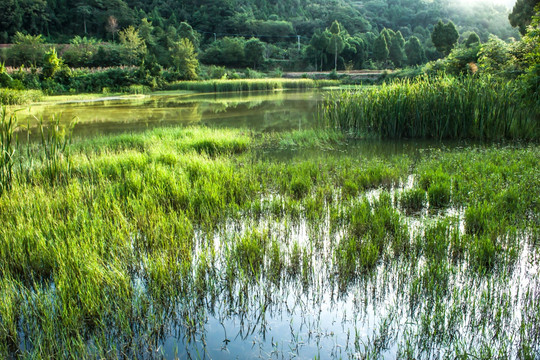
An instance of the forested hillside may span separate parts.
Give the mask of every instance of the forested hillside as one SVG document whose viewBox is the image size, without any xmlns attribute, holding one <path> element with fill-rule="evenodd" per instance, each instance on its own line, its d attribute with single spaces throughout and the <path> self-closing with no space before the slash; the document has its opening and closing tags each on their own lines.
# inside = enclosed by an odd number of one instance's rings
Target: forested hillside
<svg viewBox="0 0 540 360">
<path fill-rule="evenodd" d="M 394 69 L 420 65 L 448 56 L 456 44 L 466 49 L 487 42 L 494 36 L 508 43 L 515 39 L 519 40 L 525 22 L 519 19 L 529 17 L 536 0 L 518 0 L 512 12 L 507 5 L 469 4 L 465 1 L 433 0 L 286 0 L 280 1 L 264 0 L 78 0 L 1 0 L 0 5 L 0 43 L 9 44 L 0 53 L 0 59 L 6 66 L 40 68 L 58 57 L 60 62 L 72 68 L 87 68 L 125 66 L 141 67 L 141 77 L 155 76 L 163 69 L 175 68 L 177 72 L 171 79 L 193 79 L 198 77 L 199 63 L 231 68 L 248 68 L 266 71 L 306 71 L 368 69 Z M 476 62 L 479 47 L 475 47 L 459 61 Z M 223 68 L 214 68 L 208 77 L 227 77 Z M 55 54 L 47 53 L 54 47 Z"/>
<path fill-rule="evenodd" d="M 183 22 L 190 24 L 199 36 L 204 49 L 215 40 L 227 37 L 256 37 L 267 43 L 280 45 L 267 50 L 266 57 L 289 59 L 300 54 L 291 54 L 289 48 L 293 51 L 300 35 L 301 45 L 308 45 L 313 35 L 318 31 L 325 31 L 335 19 L 348 34 L 361 36 L 366 51 L 371 52 L 370 48 L 375 39 L 384 28 L 399 31 L 405 40 L 415 35 L 426 51 L 428 61 L 441 55 L 435 52 L 430 40 L 430 33 L 439 19 L 453 21 L 457 26 L 460 34 L 477 33 L 482 41 L 486 41 L 491 33 L 505 40 L 511 37 L 518 37 L 518 32 L 508 23 L 508 9 L 503 6 L 458 6 L 447 0 L 367 0 L 361 1 L 339 0 L 285 0 L 281 1 L 251 0 L 180 0 L 1 0 L 0 5 L 0 43 L 14 42 L 13 36 L 18 32 L 35 35 L 42 34 L 48 43 L 68 43 L 76 36 L 112 41 L 118 40 L 118 32 L 130 26 L 137 28 L 146 27 L 146 44 L 150 47 L 154 46 L 151 40 L 164 43 L 173 41 Z M 224 65 L 239 65 L 225 60 Z M 354 47 L 358 48 L 359 41 L 355 41 Z M 216 59 L 213 53 L 208 57 Z"/>
</svg>

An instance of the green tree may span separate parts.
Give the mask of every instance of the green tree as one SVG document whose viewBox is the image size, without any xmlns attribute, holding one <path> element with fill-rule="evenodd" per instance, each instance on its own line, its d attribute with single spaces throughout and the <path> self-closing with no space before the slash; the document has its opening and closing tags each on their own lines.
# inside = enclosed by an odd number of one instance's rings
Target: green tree
<svg viewBox="0 0 540 360">
<path fill-rule="evenodd" d="M 527 27 L 531 22 L 531 17 L 535 14 L 534 9 L 536 5 L 540 3 L 540 0 L 517 0 L 513 8 L 513 10 L 508 16 L 510 23 L 513 27 L 517 27 L 522 35 L 526 34 Z"/>
<path fill-rule="evenodd" d="M 329 42 L 327 48 L 327 50 L 329 53 L 334 55 L 335 62 L 334 63 L 334 70 L 338 71 L 337 70 L 337 63 L 338 55 L 342 52 L 345 47 L 345 42 L 344 42 L 340 24 L 336 21 L 334 21 L 331 26 L 329 30 L 330 34 Z"/>
<path fill-rule="evenodd" d="M 52 48 L 46 53 L 45 58 L 44 64 L 42 70 L 43 77 L 46 79 L 49 78 L 53 78 L 56 73 L 62 68 L 63 64 L 62 59 L 58 57 L 56 49 Z"/>
<path fill-rule="evenodd" d="M 17 66 L 22 65 L 33 66 L 37 66 L 41 65 L 44 58 L 45 52 L 44 40 L 41 35 L 35 36 L 27 35 L 17 32 L 13 37 L 13 46 L 8 51 L 8 58 L 11 64 Z"/>
<path fill-rule="evenodd" d="M 186 22 L 181 22 L 181 23 L 178 30 L 178 34 L 181 38 L 185 38 L 191 41 L 195 48 L 198 49 L 200 45 L 200 34 L 195 31 L 194 30 L 191 25 Z"/>
<path fill-rule="evenodd" d="M 511 47 L 506 43 L 497 37 L 492 35 L 488 41 L 481 46 L 478 56 L 478 64 L 482 72 L 489 73 L 498 74 L 512 66 L 512 60 Z"/>
<path fill-rule="evenodd" d="M 522 41 L 525 49 L 525 62 L 526 68 L 525 73 L 522 77 L 523 83 L 523 90 L 524 98 L 533 105 L 533 108 L 536 109 L 537 120 L 540 115 L 540 34 L 540 5 L 536 5 L 535 10 L 534 8 L 535 15 L 532 16 L 531 23 Z"/>
<path fill-rule="evenodd" d="M 385 62 L 388 58 L 389 54 L 389 50 L 387 44 L 385 36 L 381 33 L 375 40 L 373 46 L 373 55 L 375 60 L 381 62 Z"/>
<path fill-rule="evenodd" d="M 322 32 L 318 29 L 313 35 L 310 41 L 310 46 L 314 49 L 313 53 L 317 54 L 317 58 L 320 59 L 320 66 L 319 68 L 322 72 L 323 66 L 324 61 L 325 63 L 326 57 L 326 50 L 328 46 L 330 39 L 330 34 L 328 31 Z"/>
<path fill-rule="evenodd" d="M 253 64 L 253 69 L 257 68 L 257 65 L 261 64 L 264 60 L 264 53 L 266 49 L 265 43 L 260 40 L 256 38 L 252 38 L 246 42 L 245 47 L 245 59 L 249 64 Z"/>
<path fill-rule="evenodd" d="M 175 43 L 172 48 L 169 49 L 172 58 L 172 62 L 183 80 L 196 80 L 198 77 L 197 71 L 198 73 L 199 64 L 193 43 L 189 39 L 183 38 L 180 41 Z"/>
<path fill-rule="evenodd" d="M 145 41 L 139 36 L 139 31 L 132 26 L 130 26 L 125 29 L 119 32 L 119 40 L 123 47 L 123 54 L 128 63 L 132 65 L 138 65 L 146 53 L 146 49 L 147 50 Z"/>
<path fill-rule="evenodd" d="M 416 36 L 411 36 L 408 40 L 405 45 L 405 51 L 407 58 L 407 63 L 412 66 L 421 64 L 424 62 L 425 56 L 424 50 L 419 40 Z"/>
<path fill-rule="evenodd" d="M 445 56 L 447 56 L 450 52 L 457 42 L 459 35 L 455 26 L 453 22 L 449 21 L 446 25 L 440 20 L 435 26 L 431 38 L 435 48 Z"/>
<path fill-rule="evenodd" d="M 479 36 L 474 32 L 472 32 L 467 38 L 466 42 L 465 40 L 465 45 L 466 47 L 470 47 L 474 44 L 481 44 L 481 42 Z"/>
<path fill-rule="evenodd" d="M 398 31 L 391 40 L 389 50 L 389 58 L 393 63 L 396 67 L 400 67 L 403 65 L 405 58 L 405 54 L 404 49 L 405 41 L 400 31 Z"/>
</svg>

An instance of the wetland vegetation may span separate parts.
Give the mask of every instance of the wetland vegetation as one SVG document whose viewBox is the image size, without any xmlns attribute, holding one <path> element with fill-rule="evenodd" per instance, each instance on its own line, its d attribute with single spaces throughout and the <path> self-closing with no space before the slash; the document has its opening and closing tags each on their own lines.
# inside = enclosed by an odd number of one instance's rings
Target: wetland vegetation
<svg viewBox="0 0 540 360">
<path fill-rule="evenodd" d="M 70 142 L 58 123 L 43 128 L 42 141 L 16 145 L 14 137 L 3 142 L 7 147 L 2 161 L 2 179 L 0 247 L 0 351 L 3 357 L 215 357 L 238 354 L 250 357 L 347 357 L 370 358 L 383 356 L 411 358 L 448 357 L 502 357 L 535 358 L 540 350 L 539 206 L 540 180 L 538 145 L 475 145 L 447 148 L 441 147 L 377 156 L 354 152 L 355 143 L 337 131 L 293 130 L 262 134 L 245 129 L 219 129 L 203 127 L 159 128 L 136 134 L 114 135 Z M 7 114 L 3 119 L 3 135 L 14 129 Z M 336 150 L 348 141 L 347 152 Z M 312 148 L 316 155 L 301 156 Z"/>
<path fill-rule="evenodd" d="M 535 0 L 517 0 L 511 13 L 502 6 L 451 5 L 443 1 L 400 0 L 334 1 L 175 1 L 117 0 L 114 4 L 78 3 L 69 19 L 64 1 L 14 0 L 0 3 L 0 38 L 13 43 L 0 47 L 0 359 L 228 358 L 473 359 L 540 359 L 540 86 L 540 7 Z M 369 80 L 338 75 L 337 70 L 393 70 L 368 72 Z M 493 26 L 479 19 L 507 18 Z M 295 79 L 281 78 L 285 71 L 296 71 Z"/>
</svg>

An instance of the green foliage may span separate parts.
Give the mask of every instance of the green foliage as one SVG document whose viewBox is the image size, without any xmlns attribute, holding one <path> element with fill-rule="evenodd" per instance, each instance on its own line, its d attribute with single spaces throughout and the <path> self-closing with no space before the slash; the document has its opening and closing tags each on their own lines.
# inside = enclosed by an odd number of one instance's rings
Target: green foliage
<svg viewBox="0 0 540 360">
<path fill-rule="evenodd" d="M 186 80 L 196 80 L 198 77 L 198 71 L 199 63 L 197 59 L 197 55 L 195 52 L 195 48 L 191 41 L 183 37 L 179 42 L 175 43 L 170 50 L 172 58 L 172 62 L 175 66 L 177 70 L 180 74 L 181 79 Z"/>
<path fill-rule="evenodd" d="M 119 38 L 120 42 L 123 46 L 122 50 L 124 57 L 129 65 L 138 65 L 146 53 L 146 45 L 143 39 L 139 35 L 139 30 L 132 26 L 130 26 L 119 32 Z"/>
<path fill-rule="evenodd" d="M 535 8 L 536 13 L 532 18 L 531 25 L 523 39 L 523 43 L 525 48 L 525 64 L 526 68 L 525 73 L 522 77 L 523 83 L 523 89 L 522 93 L 524 100 L 537 109 L 536 113 L 538 118 L 540 114 L 540 88 L 540 7 L 540 3 Z"/>
<path fill-rule="evenodd" d="M 400 31 L 399 31 L 391 38 L 389 49 L 389 53 L 388 57 L 396 67 L 401 67 L 403 64 L 406 58 L 404 50 L 405 41 Z"/>
<path fill-rule="evenodd" d="M 416 36 L 412 36 L 405 44 L 405 51 L 407 59 L 407 63 L 412 66 L 421 64 L 424 62 L 425 56 L 424 50 L 421 45 L 419 40 Z"/>
<path fill-rule="evenodd" d="M 512 65 L 513 56 L 512 55 L 510 46 L 503 41 L 495 37 L 490 37 L 489 41 L 481 45 L 481 47 L 478 56 L 478 63 L 480 70 L 486 73 L 496 74 L 500 74 L 504 71 L 509 69 Z"/>
<path fill-rule="evenodd" d="M 425 207 L 426 203 L 426 192 L 421 188 L 415 188 L 402 192 L 399 197 L 399 202 L 400 206 L 408 211 L 417 211 L 421 210 Z"/>
<path fill-rule="evenodd" d="M 263 42 L 256 38 L 252 38 L 246 42 L 245 47 L 245 53 L 246 63 L 253 64 L 253 68 L 256 69 L 258 64 L 259 65 L 264 62 L 264 53 L 266 49 L 264 42 Z"/>
<path fill-rule="evenodd" d="M 376 38 L 374 43 L 373 46 L 373 55 L 375 60 L 378 61 L 383 62 L 387 60 L 389 55 L 389 51 L 387 43 L 385 36 L 381 34 Z"/>
<path fill-rule="evenodd" d="M 459 35 L 455 26 L 453 22 L 449 21 L 446 25 L 440 20 L 435 26 L 432 33 L 431 39 L 436 49 L 444 55 L 448 55 L 459 39 Z"/>
<path fill-rule="evenodd" d="M 342 52 L 345 47 L 345 43 L 343 39 L 343 35 L 340 24 L 336 21 L 334 21 L 331 26 L 329 30 L 330 34 L 326 51 L 334 55 L 335 62 L 334 63 L 334 70 L 338 71 L 337 70 L 337 61 L 338 55 Z"/>
<path fill-rule="evenodd" d="M 0 104 L 7 105 L 21 105 L 39 101 L 42 98 L 43 94 L 40 90 L 26 90 L 10 89 L 6 89 L 0 88 Z"/>
<path fill-rule="evenodd" d="M 58 71 L 62 68 L 63 64 L 63 59 L 59 58 L 57 54 L 56 49 L 53 48 L 46 53 L 45 58 L 44 64 L 42 70 L 43 77 L 47 79 L 53 78 Z"/>
<path fill-rule="evenodd" d="M 515 4 L 511 13 L 508 17 L 510 22 L 513 27 L 517 27 L 522 35 L 526 34 L 527 27 L 531 22 L 531 20 L 535 12 L 534 8 L 539 4 L 539 0 L 517 0 Z"/>
<path fill-rule="evenodd" d="M 453 139 L 465 138 L 482 139 L 499 139 L 506 138 L 537 139 L 540 135 L 535 110 L 521 103 L 518 83 L 504 82 L 488 77 L 480 79 L 469 77 L 462 79 L 450 77 L 430 78 L 424 77 L 414 80 L 401 80 L 375 88 L 361 89 L 355 92 L 345 92 L 328 96 L 323 109 L 323 118 L 333 128 L 360 136 L 375 136 L 383 138 L 420 138 Z"/>
<path fill-rule="evenodd" d="M 245 62 L 245 44 L 246 42 L 244 38 L 240 38 L 224 37 L 211 44 L 201 56 L 201 60 L 208 64 L 221 64 L 231 66 L 242 66 Z"/>
<path fill-rule="evenodd" d="M 18 126 L 17 124 L 17 120 L 14 114 L 8 114 L 6 108 L 1 106 L 2 102 L 0 98 L 0 197 L 6 192 L 11 190 L 14 176 L 13 172 L 14 168 L 14 154 L 15 156 L 17 138 L 16 131 Z"/>
<path fill-rule="evenodd" d="M 474 45 L 475 44 L 481 44 L 481 41 L 478 35 L 474 32 L 472 32 L 467 38 L 465 42 L 465 46 L 468 47 L 470 47 Z"/>
<path fill-rule="evenodd" d="M 8 49 L 7 56 L 10 64 L 33 66 L 41 66 L 44 58 L 45 52 L 44 40 L 41 35 L 34 36 L 30 35 L 25 35 L 19 32 L 17 32 L 13 38 L 13 45 Z"/>
</svg>

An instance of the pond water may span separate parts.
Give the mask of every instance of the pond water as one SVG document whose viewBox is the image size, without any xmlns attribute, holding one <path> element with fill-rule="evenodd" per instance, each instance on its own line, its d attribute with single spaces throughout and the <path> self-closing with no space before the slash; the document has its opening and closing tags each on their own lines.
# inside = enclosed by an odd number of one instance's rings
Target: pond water
<svg viewBox="0 0 540 360">
<path fill-rule="evenodd" d="M 322 91 L 277 91 L 269 92 L 202 94 L 166 92 L 139 98 L 113 98 L 57 103 L 39 104 L 18 113 L 20 123 L 25 124 L 29 121 L 35 124 L 35 117 L 49 119 L 53 116 L 59 116 L 65 124 L 77 118 L 77 124 L 74 130 L 74 137 L 85 137 L 126 132 L 137 132 L 157 127 L 172 126 L 191 126 L 202 125 L 216 127 L 244 128 L 256 131 L 277 131 L 312 128 L 315 124 L 318 106 L 324 96 Z"/>
<path fill-rule="evenodd" d="M 538 252 L 531 250 L 529 238 L 521 233 L 523 245 L 513 262 L 509 261 L 500 271 L 483 277 L 468 269 L 465 261 L 454 263 L 445 259 L 441 266 L 419 254 L 417 262 L 387 258 L 366 274 L 342 286 L 333 256 L 344 233 L 331 228 L 329 211 L 321 220 L 275 218 L 253 219 L 248 216 L 224 224 L 209 238 L 197 233 L 196 245 L 201 249 L 213 249 L 212 269 L 206 276 L 207 284 L 204 293 L 182 299 L 167 313 L 155 315 L 167 318 L 155 340 L 136 340 L 149 346 L 140 351 L 142 357 L 232 359 L 389 358 L 419 356 L 425 358 L 443 358 L 449 353 L 465 353 L 471 349 L 492 346 L 495 351 L 515 357 L 526 333 L 520 331 L 521 309 L 531 303 L 536 307 L 540 289 Z M 197 94 L 162 93 L 135 99 L 113 99 L 37 105 L 20 112 L 20 123 L 35 122 L 34 116 L 48 119 L 55 113 L 66 123 L 77 117 L 74 136 L 84 138 L 108 134 L 143 131 L 152 128 L 168 126 L 206 126 L 250 129 L 256 132 L 264 132 L 308 129 L 317 126 L 317 112 L 325 91 L 277 91 L 254 93 Z M 238 237 L 254 229 L 260 229 L 281 242 L 286 264 L 294 263 L 295 243 L 306 252 L 299 255 L 299 274 L 285 276 L 276 282 L 261 276 L 241 275 L 239 281 L 226 280 L 227 260 Z M 368 157 L 401 154 L 419 154 L 447 147 L 457 148 L 461 143 L 437 143 L 430 141 L 363 141 L 335 147 L 333 153 L 361 154 Z M 441 213 L 401 214 L 411 232 L 411 242 L 425 224 L 444 218 L 452 219 L 451 225 L 463 236 L 463 209 L 450 208 Z M 261 150 L 256 156 L 282 161 L 319 158 L 327 155 L 318 150 L 288 150 Z M 413 179 L 402 179 L 402 183 L 388 189 L 390 194 L 412 187 Z M 133 280 L 140 297 L 145 297 L 146 285 L 142 276 Z M 379 189 L 351 201 L 359 201 L 363 197 L 379 197 Z M 200 262 L 194 253 L 193 267 L 195 279 Z M 441 289 L 428 281 L 440 282 L 450 290 Z M 497 339 L 493 345 L 482 342 L 489 337 Z M 486 334 L 479 338 L 474 328 L 482 329 Z M 501 323 L 487 323 L 494 318 Z M 270 268 L 267 260 L 263 268 Z"/>
</svg>

